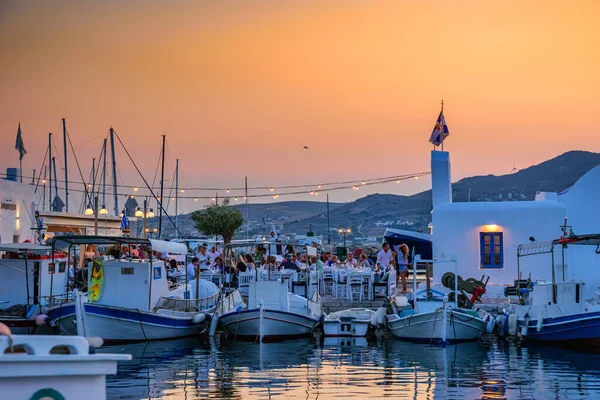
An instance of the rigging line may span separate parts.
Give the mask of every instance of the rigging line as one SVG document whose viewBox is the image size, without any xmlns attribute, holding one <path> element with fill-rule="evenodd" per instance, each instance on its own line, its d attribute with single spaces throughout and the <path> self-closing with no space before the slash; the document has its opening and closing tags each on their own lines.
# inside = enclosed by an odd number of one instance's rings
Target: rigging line
<svg viewBox="0 0 600 400">
<path fill-rule="evenodd" d="M 173 191 L 173 187 L 175 180 L 175 172 L 174 170 L 172 182 L 169 191 L 168 197 L 167 204 L 166 208 L 168 209 L 170 204 L 171 198 Z"/>
<path fill-rule="evenodd" d="M 46 150 L 45 155 L 40 168 L 37 182 L 35 187 L 34 194 L 37 193 L 38 188 L 40 183 L 40 181 L 42 178 L 42 172 L 45 165 L 48 154 L 48 149 L 46 146 Z M 35 176 L 33 176 L 33 179 L 35 179 Z"/>
<path fill-rule="evenodd" d="M 85 190 L 86 184 L 76 153 L 71 140 L 70 135 L 68 130 L 66 130 L 66 134 L 72 153 L 75 160 L 78 171 L 81 179 L 81 183 L 83 184 Z"/>
<path fill-rule="evenodd" d="M 152 198 L 153 196 L 156 200 L 156 196 L 152 190 L 149 186 L 147 181 L 135 163 L 132 157 L 124 145 L 124 144 L 120 138 L 119 134 L 113 129 L 113 131 L 119 142 L 135 168 L 138 173 L 148 188 L 151 192 Z M 162 204 L 162 199 L 158 203 L 159 206 L 163 211 L 165 215 L 179 234 L 183 236 L 181 232 L 176 225 L 172 219 L 168 214 L 164 208 Z"/>
<path fill-rule="evenodd" d="M 270 186 L 248 187 L 248 190 L 280 189 L 299 188 L 316 188 L 320 185 L 323 186 L 327 186 L 343 184 L 351 184 L 353 183 L 359 186 L 364 186 L 361 179 L 355 179 L 357 180 L 325 183 L 320 183 L 300 185 Z M 428 171 L 409 174 L 393 176 L 382 178 L 363 179 L 367 185 L 370 183 L 376 183 L 379 181 L 384 181 L 403 180 L 427 176 L 432 173 Z M 245 187 L 214 188 L 198 187 L 182 187 L 187 191 L 225 191 L 228 189 L 231 191 L 241 191 L 245 190 Z M 134 188 L 139 186 L 123 184 L 118 184 L 116 188 Z M 23 175 L 23 179 L 32 179 L 32 176 Z M 68 183 L 78 184 L 81 182 L 69 180 Z M 64 179 L 56 179 L 57 182 L 64 183 Z M 0 176 L 6 176 L 6 173 L 0 172 Z M 324 191 L 326 188 L 316 189 L 314 190 Z M 152 187 L 152 189 L 158 189 L 158 187 Z"/>
<path fill-rule="evenodd" d="M 52 137 L 52 144 L 54 148 L 55 154 L 56 155 L 52 158 L 56 158 L 59 164 L 60 170 L 63 170 L 64 172 L 64 167 L 62 161 L 62 160 L 60 157 L 61 152 L 58 149 L 55 143 L 54 134 Z"/>
<path fill-rule="evenodd" d="M 77 149 L 86 145 L 99 138 L 103 136 L 106 138 L 109 135 L 105 132 L 75 147 L 74 148 L 75 149 Z M 73 148 L 73 146 L 71 146 L 73 151 L 74 151 Z M 68 132 L 67 133 L 68 135 Z"/>
</svg>

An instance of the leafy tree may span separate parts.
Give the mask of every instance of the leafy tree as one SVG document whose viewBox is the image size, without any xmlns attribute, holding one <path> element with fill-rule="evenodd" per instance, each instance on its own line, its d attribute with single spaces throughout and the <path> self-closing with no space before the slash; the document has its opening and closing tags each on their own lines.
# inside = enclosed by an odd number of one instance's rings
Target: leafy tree
<svg viewBox="0 0 600 400">
<path fill-rule="evenodd" d="M 192 221 L 194 221 L 195 228 L 201 233 L 208 236 L 213 236 L 218 235 L 223 237 L 224 244 L 230 243 L 237 230 L 241 227 L 244 221 L 242 214 L 236 207 L 230 206 L 229 198 L 225 198 L 221 204 L 213 204 L 209 205 L 203 210 L 194 211 L 191 216 Z"/>
</svg>

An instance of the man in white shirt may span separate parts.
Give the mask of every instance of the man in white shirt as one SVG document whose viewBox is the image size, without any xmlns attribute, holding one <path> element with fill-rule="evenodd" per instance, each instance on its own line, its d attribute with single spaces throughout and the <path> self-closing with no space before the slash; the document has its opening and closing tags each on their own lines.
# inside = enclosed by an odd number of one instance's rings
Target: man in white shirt
<svg viewBox="0 0 600 400">
<path fill-rule="evenodd" d="M 347 257 L 346 262 L 347 265 L 352 267 L 355 268 L 357 267 L 357 260 L 353 258 L 353 253 L 351 252 L 349 252 Z"/>
<path fill-rule="evenodd" d="M 199 269 L 202 270 L 208 270 L 209 268 L 209 255 L 208 257 L 206 246 L 202 245 L 200 248 L 199 253 L 195 255 L 198 258 L 199 262 Z"/>
<path fill-rule="evenodd" d="M 206 253 L 208 257 L 211 264 L 214 263 L 215 259 L 221 255 L 221 253 L 220 253 L 215 245 L 213 245 L 210 250 Z"/>
<path fill-rule="evenodd" d="M 187 276 L 188 280 L 190 280 L 195 279 L 196 275 L 196 271 L 199 265 L 199 259 L 196 257 L 194 257 L 191 262 L 187 265 Z"/>
<path fill-rule="evenodd" d="M 392 262 L 393 256 L 388 243 L 384 242 L 382 246 L 382 250 L 379 251 L 377 257 L 377 263 L 379 263 L 382 269 L 386 269 L 390 266 Z"/>
</svg>

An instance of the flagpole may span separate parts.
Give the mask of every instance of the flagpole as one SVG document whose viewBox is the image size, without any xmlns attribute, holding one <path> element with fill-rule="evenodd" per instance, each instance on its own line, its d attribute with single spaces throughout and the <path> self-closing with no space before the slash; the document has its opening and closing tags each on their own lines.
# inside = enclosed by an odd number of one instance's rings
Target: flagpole
<svg viewBox="0 0 600 400">
<path fill-rule="evenodd" d="M 20 165 L 19 169 L 20 173 L 20 183 L 24 182 L 23 181 L 22 164 L 22 158 L 20 155 L 19 165 Z"/>
</svg>

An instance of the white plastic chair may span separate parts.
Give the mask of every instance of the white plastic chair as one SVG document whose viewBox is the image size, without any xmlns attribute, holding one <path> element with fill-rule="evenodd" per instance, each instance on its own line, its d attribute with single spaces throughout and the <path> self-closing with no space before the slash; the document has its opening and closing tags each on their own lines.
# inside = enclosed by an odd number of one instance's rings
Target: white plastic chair
<svg viewBox="0 0 600 400">
<path fill-rule="evenodd" d="M 341 299 L 347 298 L 349 293 L 348 289 L 347 280 L 348 275 L 347 271 L 342 269 L 338 269 L 334 272 L 336 272 L 335 289 L 336 297 Z"/>
<path fill-rule="evenodd" d="M 354 301 L 355 294 L 358 298 L 358 302 L 363 300 L 363 278 L 362 274 L 358 273 L 349 273 L 347 277 L 348 297 L 349 301 Z"/>
<path fill-rule="evenodd" d="M 240 292 L 241 293 L 246 296 L 249 294 L 249 283 L 255 281 L 256 276 L 255 272 L 251 271 L 249 272 L 240 272 L 238 275 L 238 285 Z"/>
<path fill-rule="evenodd" d="M 323 271 L 321 280 L 323 289 L 322 292 L 323 295 L 327 295 L 329 292 L 332 296 L 336 296 L 335 274 L 332 269 L 324 269 Z"/>
</svg>

